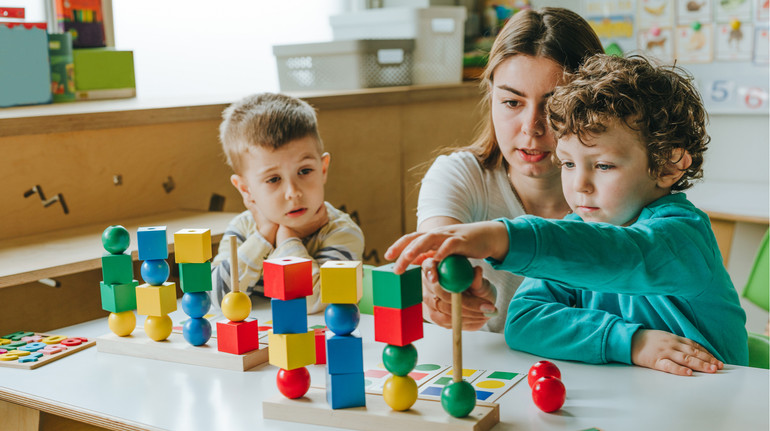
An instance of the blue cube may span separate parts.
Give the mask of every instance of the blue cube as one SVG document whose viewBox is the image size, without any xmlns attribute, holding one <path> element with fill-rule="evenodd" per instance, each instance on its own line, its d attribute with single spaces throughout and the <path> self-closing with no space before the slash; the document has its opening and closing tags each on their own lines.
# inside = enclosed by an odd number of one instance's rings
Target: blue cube
<svg viewBox="0 0 770 431">
<path fill-rule="evenodd" d="M 307 313 L 307 304 L 305 296 L 290 300 L 271 299 L 271 306 L 273 322 L 273 333 L 278 334 L 291 334 L 304 333 L 308 332 Z"/>
<path fill-rule="evenodd" d="M 166 233 L 166 226 L 156 226 L 154 227 L 139 227 L 137 231 L 138 257 L 139 260 L 143 260 L 168 259 L 168 245 Z"/>
<path fill-rule="evenodd" d="M 355 372 L 357 373 L 339 374 L 326 374 L 326 395 L 327 401 L 331 408 L 335 409 L 366 406 L 365 387 L 364 372 Z"/>
<path fill-rule="evenodd" d="M 331 374 L 341 374 L 363 372 L 363 361 L 362 340 L 357 331 L 350 335 L 335 335 L 331 332 L 327 330 L 326 338 L 327 372 Z"/>
</svg>

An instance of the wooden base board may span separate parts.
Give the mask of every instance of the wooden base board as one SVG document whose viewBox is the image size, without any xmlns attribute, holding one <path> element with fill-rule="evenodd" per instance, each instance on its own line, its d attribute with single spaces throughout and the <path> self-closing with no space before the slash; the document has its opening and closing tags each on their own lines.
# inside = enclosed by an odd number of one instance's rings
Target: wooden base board
<svg viewBox="0 0 770 431">
<path fill-rule="evenodd" d="M 407 411 L 401 412 L 392 410 L 380 395 L 366 394 L 366 407 L 342 409 L 331 409 L 326 400 L 325 390 L 312 387 L 304 397 L 292 400 L 279 395 L 262 403 L 264 418 L 360 430 L 379 431 L 391 431 L 399 429 L 420 429 L 420 431 L 445 431 L 449 430 L 462 431 L 487 431 L 499 422 L 499 404 L 477 402 L 476 407 L 467 418 L 454 418 L 443 410 L 440 401 L 420 399 Z"/>
<path fill-rule="evenodd" d="M 193 346 L 186 341 L 182 334 L 172 333 L 167 340 L 159 342 L 154 341 L 140 330 L 136 330 L 130 335 L 123 338 L 111 333 L 98 337 L 96 341 L 98 351 L 152 359 L 239 371 L 245 371 L 268 361 L 268 350 L 266 344 L 260 344 L 260 349 L 238 355 L 221 352 L 217 350 L 215 338 L 211 338 L 208 343 L 201 346 Z"/>
<path fill-rule="evenodd" d="M 90 347 L 95 344 L 95 339 L 89 339 L 88 341 L 76 346 L 70 346 L 64 351 L 50 355 L 42 355 L 37 361 L 31 362 L 18 362 L 18 360 L 6 361 L 0 361 L 0 367 L 27 369 L 34 369 L 72 354 Z M 54 335 L 62 335 L 60 334 L 51 334 L 35 333 L 36 336 L 47 337 Z"/>
</svg>

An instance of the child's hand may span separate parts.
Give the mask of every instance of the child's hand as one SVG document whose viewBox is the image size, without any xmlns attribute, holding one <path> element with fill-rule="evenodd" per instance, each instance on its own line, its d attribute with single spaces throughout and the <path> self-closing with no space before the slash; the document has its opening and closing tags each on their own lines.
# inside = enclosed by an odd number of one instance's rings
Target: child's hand
<svg viewBox="0 0 770 431">
<path fill-rule="evenodd" d="M 254 201 L 245 197 L 244 198 L 244 204 L 251 213 L 257 225 L 257 230 L 264 239 L 274 246 L 276 245 L 276 236 L 279 225 L 270 221 L 259 211 Z"/>
<path fill-rule="evenodd" d="M 422 257 L 431 251 L 435 251 L 434 260 L 439 261 L 448 256 L 454 254 L 480 259 L 490 257 L 502 261 L 506 255 L 509 247 L 508 234 L 504 224 L 496 221 L 483 222 L 443 226 L 427 232 L 417 232 L 403 236 L 392 245 L 386 252 L 384 257 L 389 260 L 397 259 L 394 267 L 395 274 L 402 274 L 409 264 Z"/>
<path fill-rule="evenodd" d="M 668 332 L 657 330 L 648 330 L 640 329 L 633 335 L 632 344 L 632 362 L 637 365 L 654 369 L 678 375 L 689 376 L 695 371 L 714 373 L 718 370 L 723 368 L 724 364 L 718 360 L 699 344 L 691 340 Z"/>
<path fill-rule="evenodd" d="M 481 267 L 474 267 L 474 278 L 470 288 L 462 294 L 462 314 L 463 330 L 478 330 L 491 318 L 486 313 L 496 312 L 495 305 L 496 296 L 487 280 L 483 279 Z M 451 328 L 451 294 L 442 288 L 438 282 L 437 275 L 437 261 L 429 257 L 422 262 L 422 278 L 424 310 L 431 321 L 446 328 Z"/>
<path fill-rule="evenodd" d="M 292 228 L 282 225 L 278 227 L 276 235 L 276 246 L 289 238 L 299 238 L 301 239 L 311 235 L 328 223 L 329 219 L 325 204 L 320 207 L 309 221 L 303 226 Z"/>
</svg>

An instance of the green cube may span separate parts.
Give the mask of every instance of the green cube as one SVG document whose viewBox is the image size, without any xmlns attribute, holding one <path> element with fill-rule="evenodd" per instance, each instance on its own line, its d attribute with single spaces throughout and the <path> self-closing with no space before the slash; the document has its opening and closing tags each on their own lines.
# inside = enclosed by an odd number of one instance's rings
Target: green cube
<svg viewBox="0 0 770 431">
<path fill-rule="evenodd" d="M 400 309 L 404 309 L 422 302 L 421 267 L 414 265 L 410 265 L 404 273 L 400 275 L 393 274 L 393 263 L 372 269 L 373 297 L 373 305 L 376 306 Z"/>
<path fill-rule="evenodd" d="M 80 91 L 89 90 L 118 89 L 135 88 L 135 81 L 133 55 L 133 51 L 120 51 L 113 48 L 86 48 L 73 50 L 74 68 L 74 78 L 76 90 Z"/>
<path fill-rule="evenodd" d="M 211 262 L 204 262 L 202 263 L 180 263 L 179 268 L 181 289 L 184 293 L 212 291 Z"/>
<path fill-rule="evenodd" d="M 108 284 L 104 282 L 100 282 L 100 287 L 102 303 L 102 308 L 107 311 L 118 313 L 136 309 L 137 307 L 135 288 L 139 284 L 137 280 L 132 280 L 131 282 L 122 284 Z"/>
<path fill-rule="evenodd" d="M 123 284 L 130 283 L 133 279 L 133 272 L 132 259 L 130 255 L 125 253 L 117 254 L 111 254 L 107 253 L 102 256 L 102 264 L 103 282 L 106 284 Z"/>
<path fill-rule="evenodd" d="M 373 298 L 372 271 L 375 267 L 372 265 L 363 264 L 362 291 L 362 296 L 358 304 L 360 313 L 371 315 L 373 314 Z"/>
</svg>

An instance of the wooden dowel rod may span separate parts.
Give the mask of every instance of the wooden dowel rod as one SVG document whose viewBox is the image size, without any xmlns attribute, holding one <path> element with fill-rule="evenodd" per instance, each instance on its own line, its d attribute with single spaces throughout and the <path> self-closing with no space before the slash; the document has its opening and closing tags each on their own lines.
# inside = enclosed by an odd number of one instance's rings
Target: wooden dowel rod
<svg viewBox="0 0 770 431">
<path fill-rule="evenodd" d="M 239 292 L 239 286 L 238 263 L 237 249 L 238 245 L 235 235 L 230 237 L 231 271 L 231 288 L 233 292 Z"/>
<path fill-rule="evenodd" d="M 462 360 L 462 293 L 454 293 L 453 291 L 451 300 L 453 339 L 453 381 L 456 382 L 462 381 L 463 377 Z"/>
</svg>

